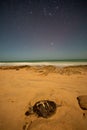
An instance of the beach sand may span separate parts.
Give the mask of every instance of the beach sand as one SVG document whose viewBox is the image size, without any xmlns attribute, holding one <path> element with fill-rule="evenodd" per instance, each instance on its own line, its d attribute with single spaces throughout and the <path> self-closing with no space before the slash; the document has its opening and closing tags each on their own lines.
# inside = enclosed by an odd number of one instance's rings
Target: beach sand
<svg viewBox="0 0 87 130">
<path fill-rule="evenodd" d="M 87 95 L 87 66 L 77 66 L 61 68 L 56 67 L 52 66 L 21 66 L 13 67 L 15 66 L 9 67 L 2 67 L 4 66 L 0 67 L 0 130 L 87 130 L 87 110 L 83 110 L 80 106 L 78 102 L 77 97 L 81 96 L 82 95 Z M 28 109 L 29 106 L 33 106 L 36 102 L 41 100 L 51 100 L 55 102 L 59 106 L 56 111 L 55 114 L 48 118 L 46 118 L 38 117 L 37 115 L 33 114 L 29 116 L 26 116 L 25 113 Z"/>
</svg>

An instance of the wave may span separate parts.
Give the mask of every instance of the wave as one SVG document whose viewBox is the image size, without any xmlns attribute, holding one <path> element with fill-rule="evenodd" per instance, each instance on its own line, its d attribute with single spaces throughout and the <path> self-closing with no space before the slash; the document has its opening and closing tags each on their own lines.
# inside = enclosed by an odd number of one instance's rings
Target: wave
<svg viewBox="0 0 87 130">
<path fill-rule="evenodd" d="M 45 66 L 49 65 L 62 67 L 65 66 L 74 66 L 83 65 L 87 65 L 87 62 L 2 62 L 4 63 L 0 62 L 0 66 L 26 66 L 24 65 L 32 66 L 36 66 L 47 65 Z"/>
</svg>

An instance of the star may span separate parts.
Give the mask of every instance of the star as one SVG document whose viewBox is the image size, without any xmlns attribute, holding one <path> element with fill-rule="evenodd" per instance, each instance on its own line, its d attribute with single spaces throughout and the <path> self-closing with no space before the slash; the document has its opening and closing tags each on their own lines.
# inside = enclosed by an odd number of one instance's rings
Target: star
<svg viewBox="0 0 87 130">
<path fill-rule="evenodd" d="M 33 12 L 31 11 L 29 13 L 31 16 Z"/>
<path fill-rule="evenodd" d="M 49 44 L 52 46 L 54 46 L 54 43 L 52 42 Z"/>
<path fill-rule="evenodd" d="M 55 9 L 58 10 L 59 8 L 59 6 L 56 6 Z"/>
<path fill-rule="evenodd" d="M 50 16 L 52 16 L 52 13 L 50 12 L 47 14 Z"/>
</svg>

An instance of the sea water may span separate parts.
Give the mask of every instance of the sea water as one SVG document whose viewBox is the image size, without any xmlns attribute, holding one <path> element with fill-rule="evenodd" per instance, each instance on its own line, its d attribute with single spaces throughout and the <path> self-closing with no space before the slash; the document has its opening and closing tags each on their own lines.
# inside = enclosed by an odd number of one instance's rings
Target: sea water
<svg viewBox="0 0 87 130">
<path fill-rule="evenodd" d="M 41 65 L 39 66 L 44 65 L 50 65 L 62 67 L 67 66 L 74 66 L 83 65 L 87 65 L 87 60 L 49 60 L 51 61 L 47 60 L 49 61 L 25 61 L 27 62 L 23 61 L 14 61 L 10 62 L 8 61 L 4 62 L 0 62 L 0 66 L 26 66 L 24 65 L 32 66 L 36 66 Z"/>
</svg>

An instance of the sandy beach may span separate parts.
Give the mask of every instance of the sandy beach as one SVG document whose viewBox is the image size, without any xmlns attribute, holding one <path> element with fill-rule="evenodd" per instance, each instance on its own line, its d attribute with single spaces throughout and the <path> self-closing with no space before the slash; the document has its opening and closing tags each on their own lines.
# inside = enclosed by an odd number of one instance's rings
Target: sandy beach
<svg viewBox="0 0 87 130">
<path fill-rule="evenodd" d="M 79 104 L 77 98 L 78 97 L 82 95 L 87 95 L 87 66 L 73 66 L 61 68 L 49 65 L 50 66 L 1 66 L 0 69 L 0 130 L 87 130 L 87 110 L 82 109 Z M 48 118 L 38 117 L 37 115 L 33 114 L 29 116 L 26 116 L 25 113 L 28 110 L 29 106 L 33 106 L 38 100 L 51 100 L 55 102 L 58 106 L 56 111 L 55 114 Z"/>
</svg>

